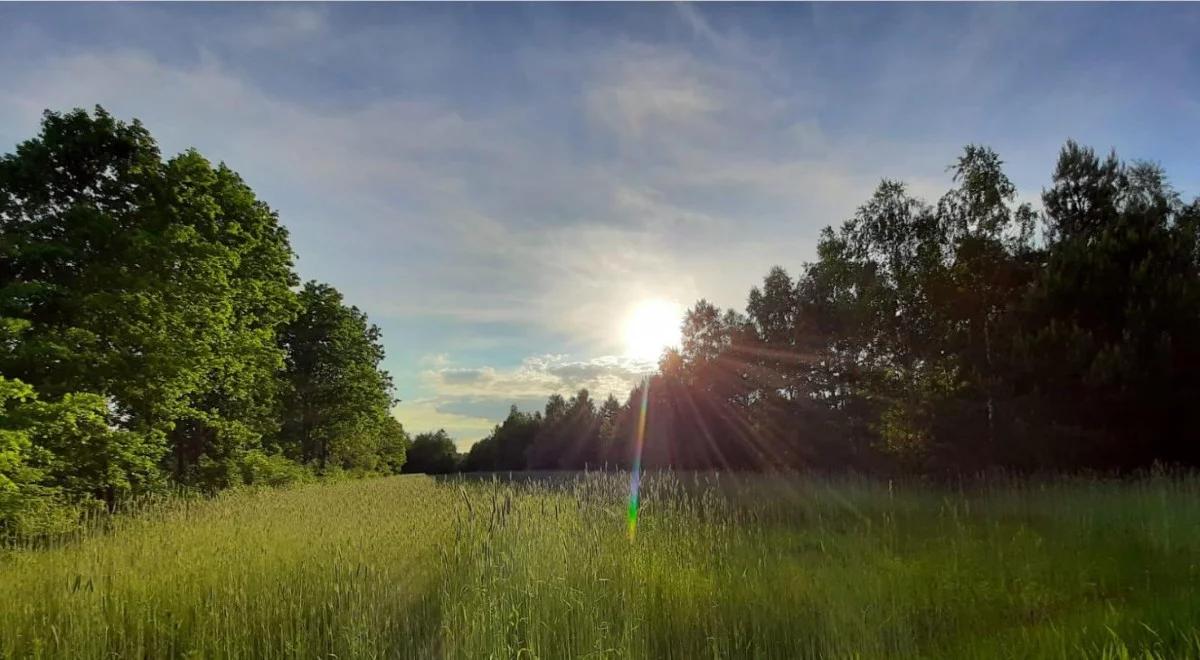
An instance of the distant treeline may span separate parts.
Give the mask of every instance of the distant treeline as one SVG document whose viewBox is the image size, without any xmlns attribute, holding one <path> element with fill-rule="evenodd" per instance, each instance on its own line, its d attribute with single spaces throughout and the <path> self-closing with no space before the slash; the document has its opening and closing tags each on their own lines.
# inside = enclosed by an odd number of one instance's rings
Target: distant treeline
<svg viewBox="0 0 1200 660">
<path fill-rule="evenodd" d="M 40 134 L 0 159 L 0 532 L 33 533 L 68 526 L 85 510 L 178 485 L 211 491 L 240 484 L 283 483 L 320 474 L 398 472 L 404 460 L 408 437 L 388 412 L 393 402 L 391 378 L 379 368 L 383 355 L 378 329 L 328 285 L 310 282 L 300 287 L 286 230 L 236 173 L 189 151 L 164 161 L 153 138 L 140 123 L 123 124 L 98 107 L 95 112 L 45 113 Z"/>
<path fill-rule="evenodd" d="M 1015 470 L 1129 470 L 1157 462 L 1196 466 L 1200 453 L 1200 201 L 1183 202 L 1158 166 L 1143 162 L 1127 164 L 1069 141 L 1062 150 L 1039 210 L 1018 201 L 996 153 L 971 145 L 951 168 L 955 187 L 933 204 L 911 197 L 902 183 L 886 180 L 849 221 L 821 233 L 816 261 L 803 266 L 797 279 L 776 267 L 750 292 L 745 312 L 722 311 L 702 299 L 686 313 L 680 350 L 666 352 L 656 373 L 622 405 L 611 398 L 598 408 L 585 391 L 568 401 L 552 396 L 544 413 L 513 410 L 507 419 L 464 457 L 463 470 L 510 470 L 630 464 L 644 396 L 646 415 L 643 465 L 685 468 L 801 468 L 966 473 L 999 467 Z"/>
</svg>

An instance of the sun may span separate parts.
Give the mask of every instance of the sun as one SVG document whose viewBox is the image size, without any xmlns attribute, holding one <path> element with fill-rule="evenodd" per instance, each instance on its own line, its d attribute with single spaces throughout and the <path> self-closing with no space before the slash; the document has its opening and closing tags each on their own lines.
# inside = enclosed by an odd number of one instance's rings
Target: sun
<svg viewBox="0 0 1200 660">
<path fill-rule="evenodd" d="M 678 346 L 680 341 L 680 328 L 682 316 L 682 310 L 678 304 L 663 299 L 649 299 L 642 301 L 632 308 L 626 318 L 624 325 L 625 352 L 628 357 L 644 361 L 657 361 L 665 348 Z"/>
</svg>

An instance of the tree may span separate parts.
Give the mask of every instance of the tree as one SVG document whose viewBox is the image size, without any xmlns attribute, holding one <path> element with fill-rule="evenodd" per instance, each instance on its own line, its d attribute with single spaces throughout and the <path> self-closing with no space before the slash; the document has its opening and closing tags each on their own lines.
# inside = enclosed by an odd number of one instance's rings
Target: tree
<svg viewBox="0 0 1200 660">
<path fill-rule="evenodd" d="M 144 435 L 161 450 L 174 420 L 186 414 L 186 397 L 200 388 L 201 367 L 210 356 L 205 338 L 219 322 L 221 305 L 215 303 L 209 279 L 231 265 L 167 209 L 170 190 L 166 168 L 151 137 L 140 124 L 125 125 L 98 108 L 93 117 L 82 111 L 44 115 L 41 134 L 0 160 L 0 235 L 6 258 L 0 261 L 0 309 L 7 339 L 0 350 L 0 370 L 33 385 L 41 394 L 55 397 L 82 390 L 106 397 L 123 427 Z"/>
<path fill-rule="evenodd" d="M 490 435 L 473 445 L 463 463 L 463 471 L 503 471 L 522 470 L 526 468 L 526 456 L 529 449 L 533 444 L 543 423 L 541 413 L 524 413 L 513 404 L 506 419 L 495 427 Z"/>
<path fill-rule="evenodd" d="M 456 471 L 459 463 L 459 456 L 453 441 L 442 428 L 435 432 L 417 434 L 407 452 L 407 461 L 404 465 L 403 472 L 408 473 L 444 474 Z"/>
<path fill-rule="evenodd" d="M 109 422 L 136 435 L 147 450 L 169 455 L 176 480 L 228 486 L 238 455 L 276 427 L 275 375 L 283 357 L 275 342 L 275 332 L 290 316 L 292 257 L 286 234 L 273 215 L 227 167 L 214 168 L 193 150 L 163 163 L 154 140 L 137 121 L 125 125 L 97 107 L 94 113 L 44 114 L 41 134 L 0 160 L 0 242 L 6 253 L 0 269 L 0 315 L 7 339 L 0 353 L 0 368 L 54 398 L 86 392 L 101 398 Z"/>
<path fill-rule="evenodd" d="M 31 533 L 54 531 L 72 523 L 76 513 L 70 503 L 96 501 L 112 505 L 122 499 L 156 490 L 163 479 L 156 461 L 157 448 L 145 442 L 145 436 L 114 426 L 103 399 L 93 393 L 70 393 L 56 401 L 41 401 L 32 386 L 0 376 L 0 529 Z"/>
<path fill-rule="evenodd" d="M 314 464 L 322 471 L 331 466 L 372 472 L 380 467 L 380 451 L 389 436 L 394 440 L 401 430 L 386 420 L 393 402 L 391 377 L 379 367 L 384 355 L 379 331 L 358 308 L 345 305 L 341 294 L 331 286 L 309 281 L 298 294 L 300 313 L 280 334 L 280 341 L 286 355 L 284 410 L 282 428 L 276 442 L 285 454 L 297 460 Z"/>
<path fill-rule="evenodd" d="M 597 422 L 596 443 L 594 455 L 596 463 L 603 465 L 619 465 L 623 458 L 617 451 L 621 444 L 621 439 L 618 435 L 621 414 L 623 406 L 611 392 L 596 413 Z"/>
<path fill-rule="evenodd" d="M 1043 425 L 1052 425 L 1071 441 L 1057 443 L 1042 456 L 1059 464 L 1127 468 L 1162 459 L 1196 464 L 1200 459 L 1196 436 L 1198 417 L 1193 403 L 1200 392 L 1200 269 L 1197 261 L 1196 204 L 1184 205 L 1159 167 L 1147 163 L 1123 164 L 1113 154 L 1102 160 L 1091 150 L 1069 141 L 1060 154 L 1052 185 L 1044 194 L 1048 244 L 1041 269 L 1025 302 L 1028 319 L 1020 335 L 1016 378 L 1038 403 Z"/>
<path fill-rule="evenodd" d="M 657 374 L 636 389 L 622 416 L 623 434 L 634 433 L 633 400 L 646 396 L 645 465 L 763 467 L 784 465 L 881 467 L 929 472 L 970 472 L 996 465 L 1024 470 L 1048 466 L 1132 469 L 1160 459 L 1200 465 L 1199 414 L 1193 404 L 1200 388 L 1200 201 L 1184 205 L 1159 167 L 1144 163 L 1125 164 L 1069 142 L 1062 152 L 1041 213 L 1015 201 L 1016 192 L 994 151 L 970 144 L 950 169 L 955 186 L 933 206 L 911 196 L 900 182 L 885 181 L 849 221 L 821 233 L 816 262 L 806 265 L 795 282 L 778 266 L 750 293 L 744 319 L 701 300 L 685 316 L 681 353 L 666 353 Z"/>
<path fill-rule="evenodd" d="M 38 465 L 50 461 L 49 453 L 33 443 L 30 426 L 21 413 L 21 409 L 36 398 L 33 388 L 23 382 L 0 376 L 0 461 L 0 534 L 29 531 L 29 527 L 37 527 L 36 522 L 27 520 L 32 513 L 35 518 L 40 504 L 57 499 L 61 496 L 59 489 L 45 483 L 45 473 Z"/>
<path fill-rule="evenodd" d="M 280 373 L 285 355 L 275 338 L 281 329 L 297 312 L 297 298 L 291 289 L 298 281 L 292 267 L 292 254 L 287 235 L 273 211 L 257 199 L 237 174 L 223 165 L 213 168 L 198 154 L 190 152 L 170 162 L 171 172 L 181 180 L 177 187 L 194 205 L 206 204 L 206 211 L 196 222 L 197 230 L 209 240 L 224 246 L 233 253 L 233 269 L 226 274 L 228 284 L 224 301 L 226 314 L 217 345 L 205 370 L 205 387 L 192 395 L 189 415 L 177 422 L 171 436 L 173 470 L 181 481 L 196 481 L 209 486 L 226 486 L 237 481 L 237 462 L 244 453 L 262 446 L 262 440 L 279 431 Z"/>
<path fill-rule="evenodd" d="M 192 150 L 164 163 L 151 136 L 137 121 L 125 125 L 98 107 L 94 112 L 45 113 L 40 134 L 0 160 L 0 240 L 5 258 L 0 263 L 0 320 L 6 340 L 0 350 L 0 370 L 33 385 L 44 396 L 54 399 L 75 393 L 90 393 L 102 398 L 108 419 L 118 427 L 141 436 L 146 449 L 167 455 L 176 479 L 219 487 L 232 481 L 237 458 L 277 426 L 275 383 L 282 356 L 273 339 L 278 327 L 291 316 L 292 257 L 286 234 L 271 211 L 227 167 L 214 167 Z"/>
<path fill-rule="evenodd" d="M 595 404 L 587 389 L 581 389 L 567 401 L 559 394 L 550 395 L 545 408 L 545 414 L 535 439 L 527 451 L 526 464 L 529 469 L 582 469 L 589 464 L 595 465 L 598 461 L 595 449 L 597 424 Z"/>
<path fill-rule="evenodd" d="M 389 412 L 392 382 L 378 366 L 383 356 L 378 330 L 331 288 L 309 283 L 299 294 L 288 235 L 273 211 L 226 165 L 213 165 L 193 149 L 165 161 L 148 131 L 139 122 L 121 123 L 98 106 L 93 112 L 44 113 L 40 133 L 0 159 L 0 374 L 0 523 L 10 529 L 50 529 L 54 511 L 70 513 L 89 502 L 112 503 L 162 487 L 167 479 L 212 491 L 239 483 L 286 483 L 311 476 L 291 460 L 362 472 L 399 472 L 404 461 L 407 436 Z"/>
<path fill-rule="evenodd" d="M 387 415 L 381 420 L 380 439 L 378 450 L 380 464 L 379 470 L 386 473 L 395 474 L 401 473 L 406 463 L 408 448 L 411 444 L 411 440 L 400 422 L 391 415 Z"/>
</svg>

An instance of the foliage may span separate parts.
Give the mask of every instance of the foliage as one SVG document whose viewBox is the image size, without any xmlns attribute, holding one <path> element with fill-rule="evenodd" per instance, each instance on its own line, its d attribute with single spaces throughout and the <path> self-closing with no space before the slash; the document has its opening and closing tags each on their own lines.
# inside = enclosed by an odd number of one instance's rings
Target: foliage
<svg viewBox="0 0 1200 660">
<path fill-rule="evenodd" d="M 597 444 L 598 419 L 595 405 L 587 389 L 582 389 L 568 400 L 556 394 L 549 398 L 537 433 L 526 454 L 526 466 L 530 469 L 570 469 L 598 463 L 595 448 Z"/>
<path fill-rule="evenodd" d="M 343 469 L 373 471 L 380 468 L 380 449 L 386 445 L 391 446 L 403 431 L 390 419 L 389 408 L 393 402 L 391 377 L 378 367 L 384 356 L 379 331 L 358 308 L 344 304 L 341 294 L 329 285 L 307 282 L 299 293 L 300 314 L 280 332 L 280 341 L 286 352 L 286 369 L 284 377 L 288 385 L 284 399 L 283 427 L 276 442 L 284 453 L 299 461 L 315 464 L 320 471 L 333 464 Z M 390 460 L 394 465 L 397 461 L 393 448 Z"/>
<path fill-rule="evenodd" d="M 244 484 L 254 486 L 260 485 L 277 487 L 293 485 L 312 481 L 315 477 L 314 473 L 306 466 L 295 462 L 278 453 L 270 453 L 257 450 L 243 454 L 240 465 L 241 480 Z"/>
<path fill-rule="evenodd" d="M 0 159 L 0 365 L 5 413 L 0 450 L 0 526 L 16 520 L 16 510 L 42 500 L 51 509 L 95 501 L 107 504 L 164 488 L 168 481 L 212 491 L 250 481 L 288 481 L 304 471 L 281 467 L 276 456 L 288 439 L 279 431 L 288 419 L 285 394 L 324 387 L 304 380 L 346 367 L 306 363 L 307 373 L 284 373 L 289 350 L 301 348 L 284 340 L 301 310 L 312 311 L 311 286 L 297 296 L 288 234 L 275 215 L 228 166 L 214 165 L 192 150 L 164 161 L 150 133 L 136 120 L 127 125 L 97 107 L 94 112 L 45 113 L 39 134 Z M 403 460 L 401 429 L 389 416 L 390 382 L 374 370 L 380 351 L 357 387 L 327 390 L 322 410 L 354 410 L 323 423 L 325 449 L 318 457 L 298 453 L 290 458 L 323 462 L 332 456 L 341 465 L 361 471 L 396 472 Z M 365 316 L 353 309 L 351 332 L 366 328 Z M 370 328 L 369 350 L 378 350 L 378 330 Z M 337 354 L 312 359 L 341 359 Z"/>
<path fill-rule="evenodd" d="M 633 456 L 643 398 L 647 405 L 640 461 L 650 467 L 761 469 L 794 467 L 962 474 L 998 467 L 1021 470 L 1133 470 L 1159 461 L 1200 466 L 1200 409 L 1192 403 L 1200 396 L 1200 200 L 1185 205 L 1155 164 L 1121 162 L 1070 142 L 1063 148 L 1040 211 L 1019 202 L 995 152 L 972 144 L 950 168 L 955 186 L 933 205 L 912 197 L 902 183 L 885 180 L 850 220 L 821 234 L 816 261 L 805 265 L 796 279 L 777 266 L 749 293 L 745 315 L 700 301 L 684 315 L 680 351 L 668 351 L 654 373 L 603 426 L 612 438 L 604 441 L 587 426 L 565 421 L 568 402 L 552 397 L 529 455 L 530 468 L 579 468 L 601 457 Z M 470 469 L 490 469 L 482 447 Z"/>
<path fill-rule="evenodd" d="M 444 430 L 440 429 L 436 432 L 422 433 L 415 436 L 407 451 L 407 459 L 404 464 L 403 471 L 407 473 L 444 474 L 456 471 L 459 463 L 459 456 L 454 442 Z"/>
<path fill-rule="evenodd" d="M 510 409 L 510 413 L 502 423 L 496 426 L 490 435 L 472 446 L 461 467 L 466 471 L 504 471 L 525 469 L 527 452 L 534 442 L 542 423 L 541 412 L 530 414 L 519 411 L 514 404 Z M 557 401 L 552 397 L 556 409 Z"/>
<path fill-rule="evenodd" d="M 0 533 L 36 534 L 63 526 L 55 521 L 69 514 L 61 507 L 61 490 L 44 485 L 46 472 L 38 467 L 50 458 L 45 450 L 33 444 L 30 425 L 20 418 L 22 410 L 36 398 L 33 388 L 22 382 L 0 376 Z"/>
</svg>

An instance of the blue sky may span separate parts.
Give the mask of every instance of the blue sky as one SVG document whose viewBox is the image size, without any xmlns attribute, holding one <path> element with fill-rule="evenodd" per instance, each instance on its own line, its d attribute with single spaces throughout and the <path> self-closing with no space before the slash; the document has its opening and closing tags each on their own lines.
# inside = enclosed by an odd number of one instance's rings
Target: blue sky
<svg viewBox="0 0 1200 660">
<path fill-rule="evenodd" d="M 41 110 L 101 104 L 122 118 L 141 117 L 168 154 L 193 146 L 239 171 L 291 230 L 301 276 L 331 282 L 381 326 L 401 402 L 395 413 L 413 432 L 445 426 L 464 447 L 486 434 L 512 402 L 539 407 L 547 393 L 589 387 L 599 396 L 623 392 L 647 365 L 626 354 L 621 324 L 639 302 L 651 298 L 687 306 L 702 296 L 741 309 L 748 289 L 775 263 L 794 271 L 813 256 L 818 230 L 848 217 L 882 177 L 900 178 L 931 199 L 949 186 L 945 169 L 966 143 L 986 143 L 1002 155 L 1023 199 L 1035 201 L 1066 138 L 1162 163 L 1178 188 L 1193 195 L 1200 187 L 1200 5 L 475 4 L 406 5 L 4 4 L 0 8 L 0 143 L 6 151 L 35 132 Z"/>
</svg>

